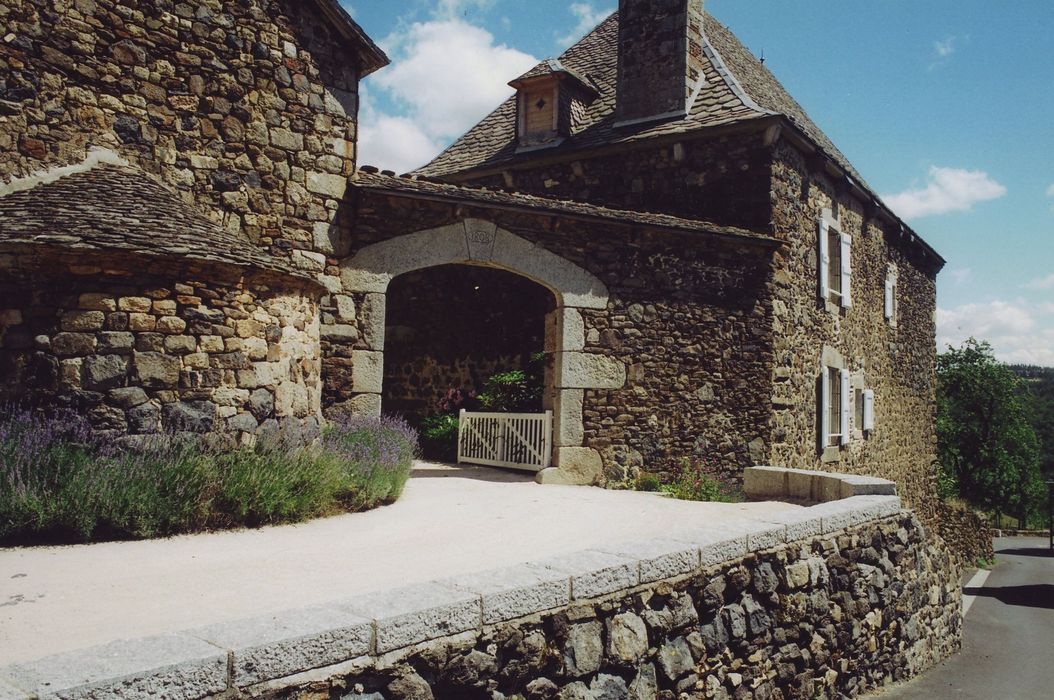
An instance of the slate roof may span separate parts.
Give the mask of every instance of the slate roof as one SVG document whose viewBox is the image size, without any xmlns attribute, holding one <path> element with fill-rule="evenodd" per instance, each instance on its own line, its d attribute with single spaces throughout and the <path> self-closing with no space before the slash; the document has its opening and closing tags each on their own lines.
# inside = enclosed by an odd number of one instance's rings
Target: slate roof
<svg viewBox="0 0 1054 700">
<path fill-rule="evenodd" d="M 598 89 L 600 96 L 588 106 L 574 133 L 552 152 L 556 153 L 632 142 L 659 136 L 689 133 L 709 128 L 780 116 L 784 116 L 863 185 L 862 179 L 845 157 L 782 86 L 772 73 L 726 28 L 708 14 L 705 19 L 705 83 L 686 119 L 615 128 L 618 54 L 618 15 L 617 11 L 559 58 L 560 63 L 582 76 Z M 531 155 L 516 155 L 516 98 L 510 98 L 430 163 L 416 172 L 432 178 L 529 160 Z"/>
<path fill-rule="evenodd" d="M 424 179 L 416 176 L 396 176 L 392 174 L 376 172 L 373 167 L 357 171 L 352 183 L 356 189 L 398 195 L 415 196 L 522 210 L 534 213 L 545 213 L 574 218 L 605 221 L 707 235 L 777 247 L 781 242 L 770 236 L 741 228 L 717 225 L 712 223 L 664 214 L 621 210 L 581 202 L 482 188 L 470 187 Z"/>
<path fill-rule="evenodd" d="M 271 271 L 314 281 L 290 265 L 270 255 L 244 238 L 228 232 L 182 201 L 176 194 L 135 168 L 127 165 L 107 164 L 76 172 L 0 197 L 0 244 L 55 246 L 74 251 L 124 251 L 155 257 L 178 258 Z"/>
</svg>

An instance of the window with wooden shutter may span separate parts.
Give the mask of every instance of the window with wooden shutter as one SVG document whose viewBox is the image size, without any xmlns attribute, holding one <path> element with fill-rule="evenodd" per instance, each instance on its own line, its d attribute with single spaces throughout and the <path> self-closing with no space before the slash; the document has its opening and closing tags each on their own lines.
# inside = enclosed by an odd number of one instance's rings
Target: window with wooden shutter
<svg viewBox="0 0 1054 700">
<path fill-rule="evenodd" d="M 828 299 L 830 292 L 829 276 L 830 264 L 830 248 L 829 244 L 830 226 L 830 222 L 826 214 L 821 218 L 818 236 L 818 244 L 819 248 L 818 259 L 819 292 L 821 302 L 825 303 Z"/>
<path fill-rule="evenodd" d="M 824 367 L 821 372 L 820 383 L 820 405 L 818 408 L 820 427 L 820 448 L 821 452 L 830 445 L 831 421 L 831 393 L 830 368 Z"/>
<path fill-rule="evenodd" d="M 839 428 L 838 443 L 842 446 L 848 445 L 850 440 L 850 416 L 851 412 L 850 395 L 850 374 L 848 370 L 843 369 L 838 371 L 839 379 Z"/>
<path fill-rule="evenodd" d="M 889 324 L 894 327 L 897 325 L 897 311 L 898 303 L 897 299 L 898 285 L 898 273 L 896 267 L 891 265 L 887 273 L 885 284 L 884 313 L 886 319 Z"/>
<path fill-rule="evenodd" d="M 848 234 L 841 233 L 840 238 L 840 248 L 841 252 L 840 261 L 840 280 L 841 306 L 844 308 L 851 308 L 852 304 L 851 286 L 852 266 L 852 237 Z"/>
<path fill-rule="evenodd" d="M 874 413 L 874 404 L 875 396 L 873 390 L 865 390 L 863 393 L 864 404 L 863 402 L 863 431 L 870 432 L 874 431 L 875 420 Z"/>
<path fill-rule="evenodd" d="M 852 237 L 842 232 L 840 224 L 830 209 L 825 209 L 821 217 L 818 236 L 819 259 L 818 264 L 819 289 L 821 302 L 833 311 L 838 307 L 850 308 L 852 304 L 851 285 L 852 263 Z"/>
</svg>

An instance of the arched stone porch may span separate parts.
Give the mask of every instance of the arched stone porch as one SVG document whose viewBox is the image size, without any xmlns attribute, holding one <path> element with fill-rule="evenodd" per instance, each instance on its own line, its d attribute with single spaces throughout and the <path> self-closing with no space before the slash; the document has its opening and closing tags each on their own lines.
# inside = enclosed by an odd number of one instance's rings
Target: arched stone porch
<svg viewBox="0 0 1054 700">
<path fill-rule="evenodd" d="M 598 278 L 571 262 L 486 220 L 466 219 L 458 223 L 412 233 L 367 246 L 341 264 L 341 279 L 345 294 L 366 294 L 371 309 L 370 322 L 360 329 L 367 349 L 353 352 L 351 411 L 364 414 L 380 413 L 384 355 L 384 311 L 388 287 L 393 279 L 408 272 L 441 265 L 462 264 L 496 267 L 525 277 L 547 288 L 556 298 L 556 309 L 546 319 L 545 351 L 553 357 L 547 374 L 545 403 L 554 413 L 554 468 L 542 471 L 537 479 L 543 483 L 593 484 L 602 478 L 603 463 L 599 452 L 586 446 L 582 405 L 586 389 L 621 389 L 626 383 L 626 367 L 621 361 L 598 354 L 586 353 L 586 330 L 582 310 L 607 310 L 609 299 L 608 290 Z"/>
</svg>

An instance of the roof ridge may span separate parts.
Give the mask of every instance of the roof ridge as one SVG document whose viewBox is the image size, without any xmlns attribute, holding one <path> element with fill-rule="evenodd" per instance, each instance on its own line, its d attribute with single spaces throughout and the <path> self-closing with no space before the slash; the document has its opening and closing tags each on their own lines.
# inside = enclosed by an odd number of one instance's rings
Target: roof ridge
<svg viewBox="0 0 1054 700">
<path fill-rule="evenodd" d="M 108 165 L 123 167 L 129 167 L 130 163 L 113 150 L 100 147 L 90 147 L 87 152 L 85 159 L 81 162 L 68 165 L 41 169 L 23 177 L 13 179 L 7 183 L 0 183 L 0 197 L 5 197 L 15 193 L 34 189 L 39 186 L 53 183 L 69 176 L 87 172 L 100 167 Z"/>
</svg>

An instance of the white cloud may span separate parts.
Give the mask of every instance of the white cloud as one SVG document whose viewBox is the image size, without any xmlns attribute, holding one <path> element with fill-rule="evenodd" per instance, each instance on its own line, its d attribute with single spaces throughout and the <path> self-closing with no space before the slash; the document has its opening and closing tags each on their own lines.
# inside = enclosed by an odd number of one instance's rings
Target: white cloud
<svg viewBox="0 0 1054 700">
<path fill-rule="evenodd" d="M 928 181 L 924 185 L 912 188 L 897 194 L 882 196 L 886 203 L 901 216 L 908 219 L 971 210 L 975 204 L 1000 198 L 1007 194 L 1007 189 L 983 171 L 948 168 L 933 166 L 929 170 Z"/>
<path fill-rule="evenodd" d="M 959 268 L 957 269 L 949 269 L 944 272 L 953 282 L 956 286 L 960 286 L 969 280 L 972 276 L 972 268 Z"/>
<path fill-rule="evenodd" d="M 605 5 L 598 9 L 590 2 L 574 2 L 568 7 L 571 14 L 576 18 L 577 23 L 566 35 L 560 36 L 557 40 L 561 47 L 569 46 L 586 35 L 610 15 L 615 10 Z"/>
<path fill-rule="evenodd" d="M 1036 278 L 1030 281 L 1024 285 L 1026 288 L 1037 291 L 1042 291 L 1054 289 L 1054 274 L 1051 274 L 1044 277 Z"/>
<path fill-rule="evenodd" d="M 936 57 L 944 59 L 949 57 L 955 53 L 957 37 L 955 36 L 949 36 L 943 40 L 936 41 L 934 45 L 934 50 Z"/>
<path fill-rule="evenodd" d="M 485 10 L 492 6 L 494 0 L 439 0 L 438 5 L 434 13 L 437 18 L 444 19 L 455 19 L 459 17 L 468 15 L 471 10 Z"/>
<path fill-rule="evenodd" d="M 1052 184 L 1047 190 L 1045 195 L 1049 198 L 1054 198 L 1054 184 Z M 1052 204 L 1051 207 L 1051 211 L 1054 211 L 1054 204 Z"/>
<path fill-rule="evenodd" d="M 1049 310 L 1046 303 L 1033 308 L 1021 299 L 1010 302 L 997 300 L 991 302 L 966 304 L 950 309 L 937 308 L 937 341 L 939 350 L 943 351 L 950 345 L 956 348 L 969 337 L 987 341 L 993 346 L 997 358 L 1008 363 L 1054 366 L 1054 327 L 1044 327 L 1037 323 L 1035 315 L 1045 313 Z"/>
<path fill-rule="evenodd" d="M 441 150 L 441 144 L 425 132 L 418 123 L 405 117 L 387 114 L 376 110 L 367 87 L 360 90 L 361 102 L 358 161 L 360 165 L 372 165 L 400 172 L 406 172 L 424 163 Z"/>
<path fill-rule="evenodd" d="M 360 162 L 404 172 L 423 165 L 455 137 L 466 131 L 513 93 L 507 82 L 539 63 L 537 58 L 504 45 L 496 44 L 493 35 L 484 29 L 460 20 L 436 19 L 412 24 L 381 42 L 393 60 L 392 65 L 370 78 L 368 89 L 386 97 L 396 109 L 384 111 L 365 99 L 361 123 Z M 482 5 L 478 0 L 463 2 L 452 0 L 441 5 L 440 14 L 455 11 L 468 5 Z"/>
</svg>

